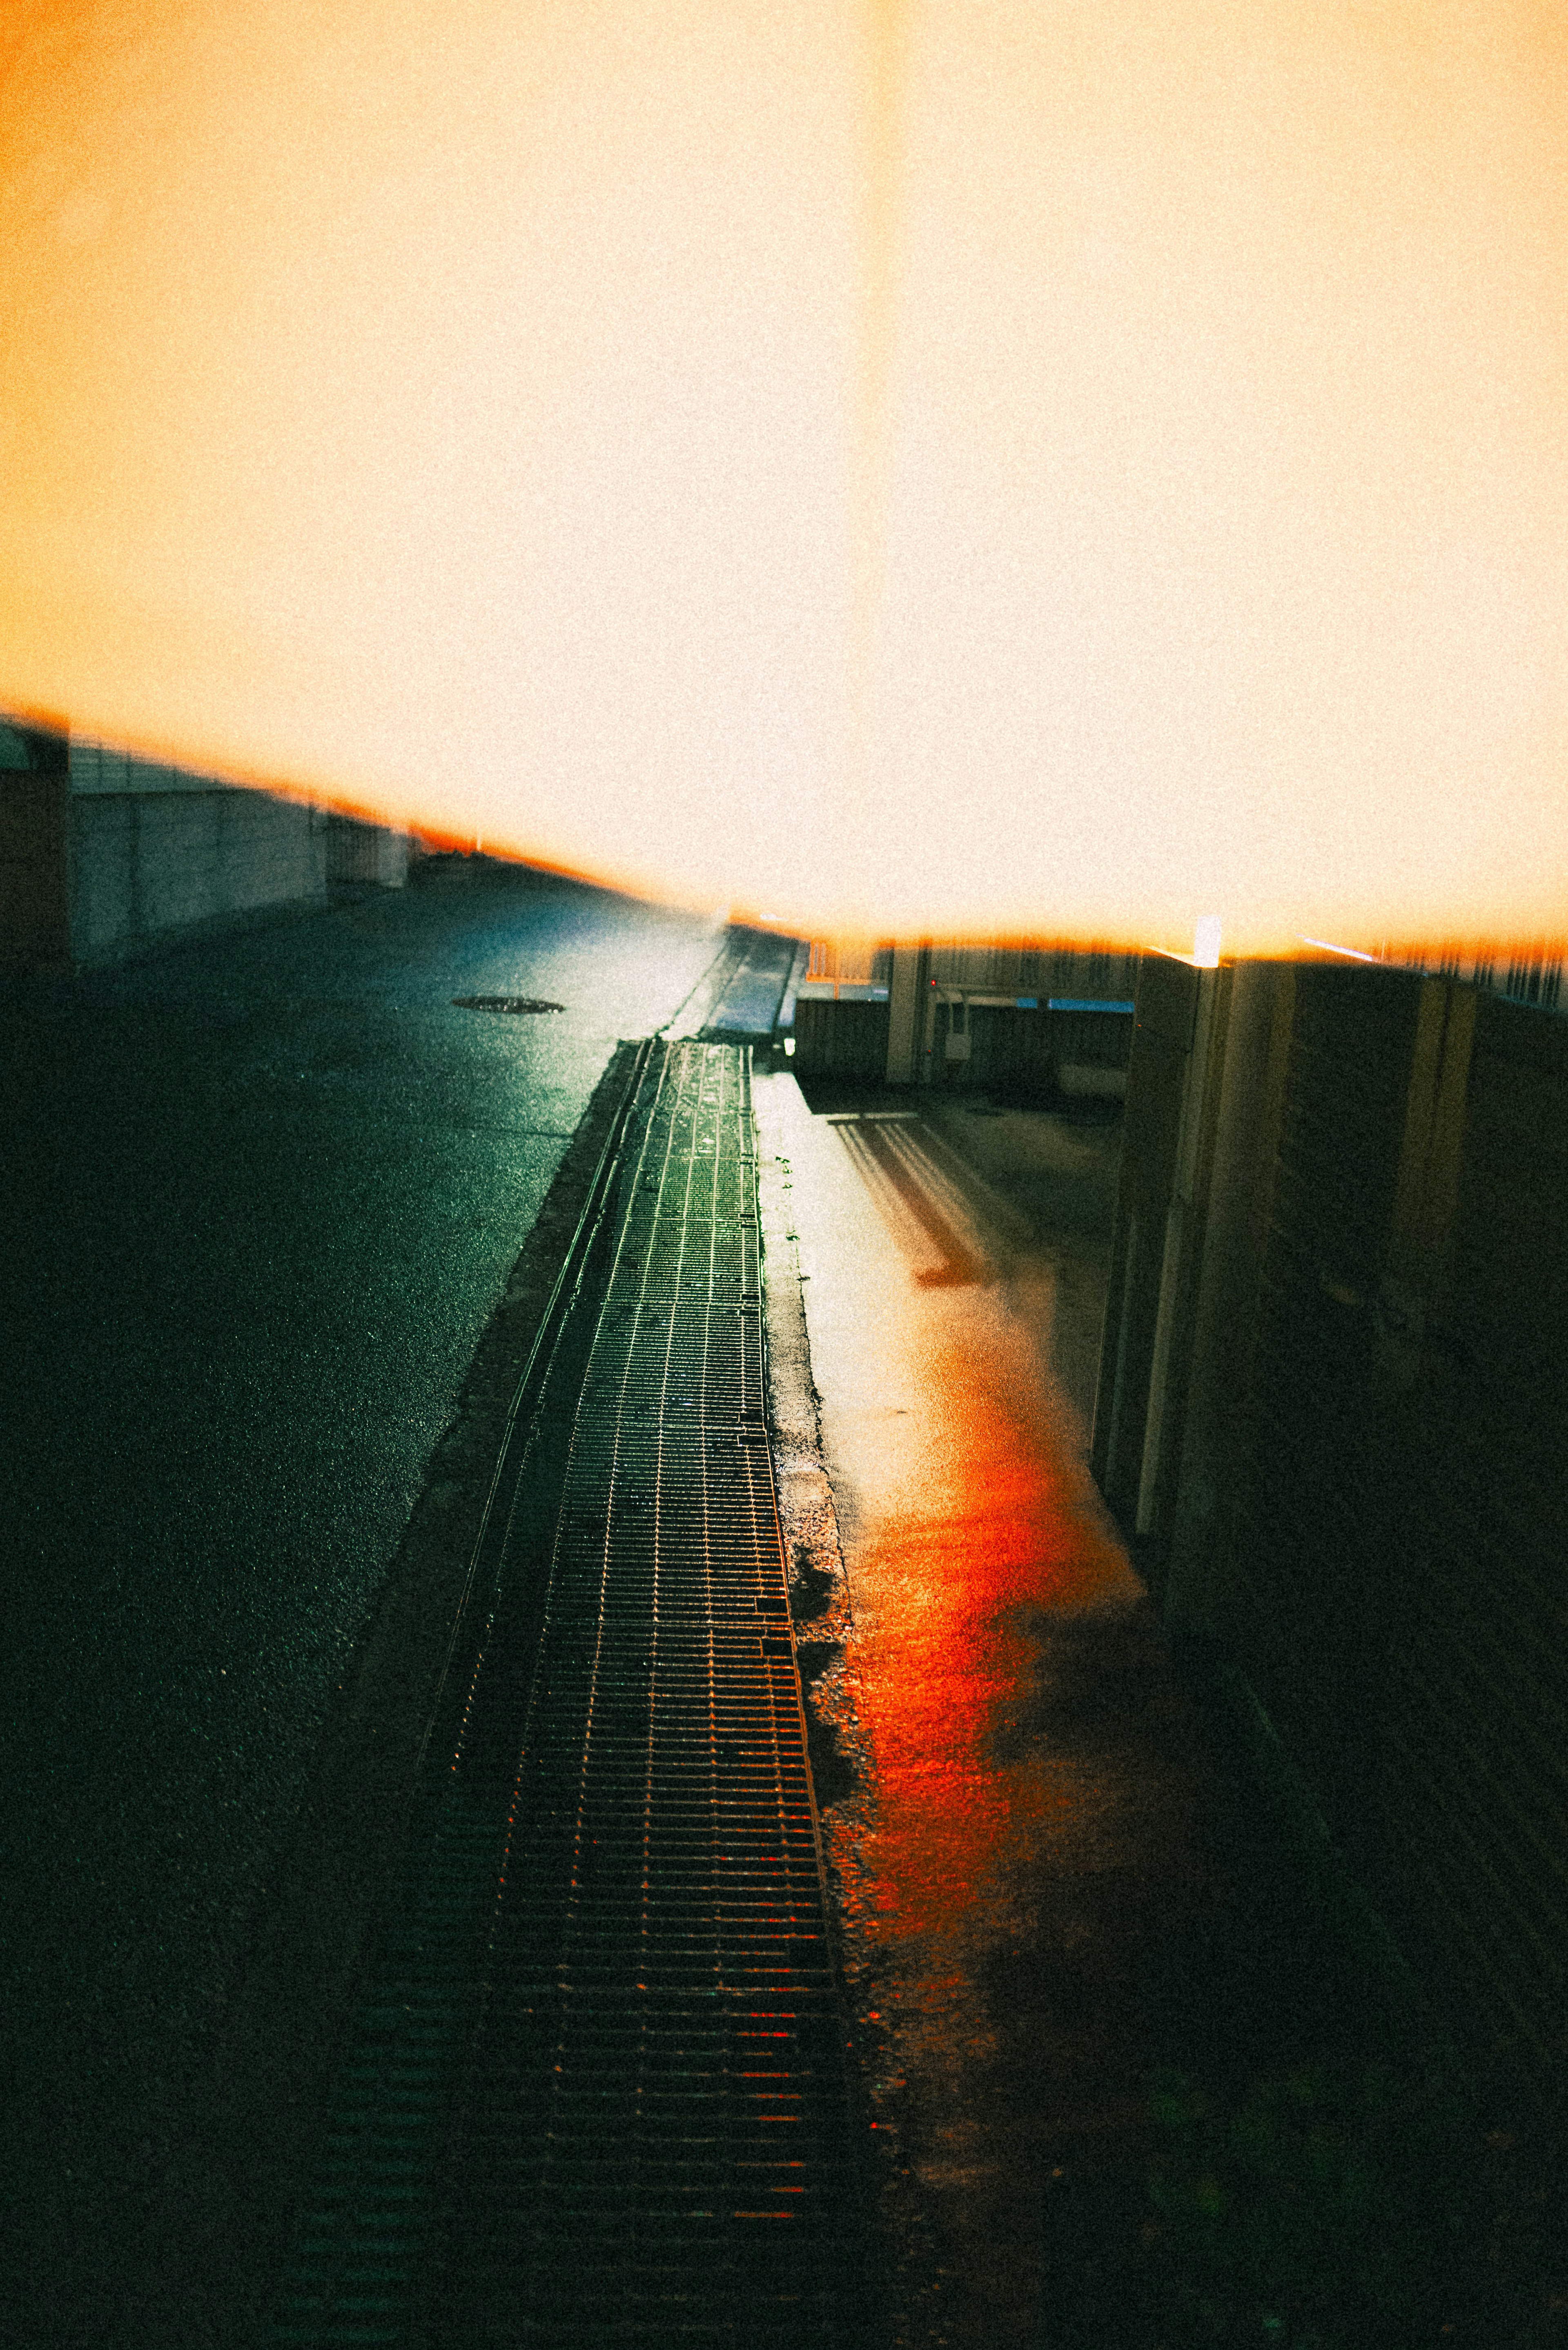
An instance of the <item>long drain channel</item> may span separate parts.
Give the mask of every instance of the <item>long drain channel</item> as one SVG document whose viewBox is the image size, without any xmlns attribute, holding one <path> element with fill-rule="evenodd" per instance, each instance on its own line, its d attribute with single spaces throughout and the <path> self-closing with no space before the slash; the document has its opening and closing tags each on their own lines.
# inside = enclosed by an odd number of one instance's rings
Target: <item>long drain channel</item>
<svg viewBox="0 0 1568 2350">
<path fill-rule="evenodd" d="M 848 2084 L 844 2006 L 834 1969 L 765 1418 L 754 1149 L 745 1050 L 691 1042 L 647 1048 L 593 1238 L 536 1387 L 473 1612 L 479 1621 L 433 1734 L 411 1856 L 336 2095 L 327 2157 L 304 2210 L 275 2341 L 462 2345 L 866 2344 L 876 2335 L 857 2120 Z"/>
</svg>

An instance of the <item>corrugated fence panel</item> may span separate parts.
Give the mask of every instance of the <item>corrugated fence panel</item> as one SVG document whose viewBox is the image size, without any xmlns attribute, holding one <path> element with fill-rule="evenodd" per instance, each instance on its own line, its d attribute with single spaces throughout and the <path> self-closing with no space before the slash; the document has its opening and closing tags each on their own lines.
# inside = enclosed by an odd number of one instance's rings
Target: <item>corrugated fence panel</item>
<svg viewBox="0 0 1568 2350">
<path fill-rule="evenodd" d="M 1417 984 L 1408 979 L 1328 968 L 1302 971 L 1251 1399 L 1251 1464 L 1240 1517 L 1244 1617 L 1237 1630 L 1242 1665 L 1337 1836 L 1359 1847 L 1386 1617 L 1401 1597 L 1383 1500 L 1387 1456 L 1369 1317 L 1387 1247 L 1415 1026 Z"/>
<path fill-rule="evenodd" d="M 1562 1451 L 1568 1417 L 1568 1027 L 1542 1011 L 1478 997 L 1449 1270 L 1413 1339 L 1399 1326 L 1386 1276 L 1415 1040 L 1417 985 L 1392 975 L 1308 967 L 1298 973 L 1296 1024 L 1261 1312 L 1238 1529 L 1235 1653 L 1355 1876 L 1459 2036 L 1519 2043 L 1540 2077 L 1568 2075 L 1568 1492 Z"/>
<path fill-rule="evenodd" d="M 1400 1416 L 1413 1601 L 1407 1637 L 1389 1659 L 1383 1730 L 1381 1887 L 1395 1930 L 1490 2037 L 1519 2037 L 1568 2072 L 1568 1482 L 1563 1437 L 1568 1423 L 1568 1026 L 1542 1014 L 1483 996 L 1478 1003 L 1462 1177 L 1448 1305 Z"/>
</svg>

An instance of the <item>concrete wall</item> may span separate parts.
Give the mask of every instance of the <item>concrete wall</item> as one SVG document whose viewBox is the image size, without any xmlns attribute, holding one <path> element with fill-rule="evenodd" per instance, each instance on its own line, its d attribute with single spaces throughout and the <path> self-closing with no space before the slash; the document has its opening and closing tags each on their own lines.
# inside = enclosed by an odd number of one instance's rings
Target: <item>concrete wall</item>
<svg viewBox="0 0 1568 2350">
<path fill-rule="evenodd" d="M 0 722 L 0 969 L 45 969 L 68 966 L 70 956 L 67 831 L 68 764 L 65 737 Z"/>
<path fill-rule="evenodd" d="M 64 809 L 71 960 L 77 962 L 113 960 L 150 941 L 272 907 L 326 903 L 327 818 L 311 806 L 88 740 L 72 738 L 68 753 L 69 790 Z"/>
<path fill-rule="evenodd" d="M 1140 990 L 1094 1447 L 1095 1471 L 1171 1626 L 1200 1658 L 1370 1937 L 1458 2044 L 1507 2061 L 1552 2096 L 1568 2093 L 1568 1490 L 1561 1452 L 1568 1415 L 1568 1021 L 1474 984 L 1382 966 L 1240 965 L 1211 973 L 1151 961 Z"/>
<path fill-rule="evenodd" d="M 26 969 L 63 964 L 69 962 L 70 945 L 66 848 L 66 792 L 59 779 L 13 770 L 0 770 L 0 964 Z"/>
<path fill-rule="evenodd" d="M 18 970 L 62 969 L 135 952 L 143 943 L 269 908 L 325 903 L 329 882 L 403 886 L 409 871 L 409 836 L 88 741 L 0 718 L 0 966 Z"/>
<path fill-rule="evenodd" d="M 291 902 L 327 901 L 327 828 L 321 812 L 256 791 L 214 786 L 73 794 L 68 803 L 71 943 L 74 958 L 90 960 L 133 947 L 144 940 L 224 916 Z"/>
<path fill-rule="evenodd" d="M 794 1020 L 795 1054 L 793 1066 L 797 1076 L 830 1077 L 843 1082 L 876 1086 L 883 1083 L 888 1055 L 888 1005 L 865 993 L 854 997 L 808 993 L 809 982 L 797 998 Z"/>
<path fill-rule="evenodd" d="M 335 814 L 328 817 L 327 835 L 327 878 L 329 883 L 358 883 L 387 887 L 404 887 L 409 876 L 410 848 L 408 834 Z"/>
</svg>

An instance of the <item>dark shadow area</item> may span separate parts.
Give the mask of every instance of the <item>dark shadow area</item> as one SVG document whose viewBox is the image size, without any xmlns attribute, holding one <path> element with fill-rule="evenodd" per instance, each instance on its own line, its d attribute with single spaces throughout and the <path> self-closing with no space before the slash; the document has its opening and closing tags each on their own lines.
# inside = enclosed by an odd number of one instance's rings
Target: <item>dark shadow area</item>
<svg viewBox="0 0 1568 2350">
<path fill-rule="evenodd" d="M 713 953 L 707 925 L 509 868 L 445 886 L 438 879 L 250 926 L 219 941 L 172 938 L 134 967 L 8 983 L 0 993 L 0 1410 L 8 1440 L 0 1459 L 0 1747 L 5 1785 L 0 1973 L 7 2025 L 0 2141 L 7 2245 L 0 2306 L 16 2341 L 78 2350 L 217 2341 L 240 2319 L 275 2182 L 272 2151 L 301 2127 L 297 2033 L 327 2030 L 408 1761 L 431 1646 L 449 1627 L 465 1515 L 494 1458 L 484 1454 L 545 1259 L 562 1246 L 556 1182 L 618 1039 L 667 1018 Z M 566 1013 L 510 1019 L 453 1008 L 458 993 L 560 1002 Z M 220 2167 L 237 2182 L 235 2234 L 213 2247 L 203 2210 Z"/>
<path fill-rule="evenodd" d="M 846 1801 L 859 1786 L 860 1773 L 854 1760 L 846 1751 L 837 1724 L 825 1719 L 814 1700 L 815 1682 L 842 1659 L 844 1649 L 840 1641 L 796 1641 L 795 1654 L 801 1678 L 803 1704 L 806 1726 L 806 1745 L 814 1797 L 819 1812 L 827 1810 Z"/>
<path fill-rule="evenodd" d="M 1068 1610 L 1030 1602 L 1000 1612 L 1020 1659 L 997 1678 L 983 1768 L 1023 1776 L 1044 1757 L 1064 1808 L 1127 1805 L 1129 1835 L 1083 1860 L 1068 1850 L 1025 1854 L 985 1899 L 1009 1922 L 969 1960 L 991 2038 L 965 2032 L 961 1969 L 936 1970 L 917 2014 L 898 2013 L 896 1977 L 874 1970 L 875 2006 L 897 2026 L 875 2065 L 908 2167 L 897 2198 L 919 2283 L 919 2343 L 995 2341 L 1014 2279 L 1043 2251 L 1038 2350 L 1539 2350 L 1568 2340 L 1568 2219 L 1562 2125 L 1527 2089 L 1521 2044 L 1458 2049 L 1442 2034 L 1339 1855 L 1315 1827 L 1236 1686 L 1191 1638 L 1177 1642 L 1147 1596 L 1135 1605 Z M 1086 1416 L 1092 1410 L 1122 1121 L 1118 1101 L 1003 1097 L 996 1088 L 887 1088 L 807 1078 L 801 1088 L 815 1116 L 941 1144 L 963 1167 L 983 1244 L 1010 1282 L 1014 1309 L 1039 1316 L 1043 1356 Z M 960 1545 L 941 1569 L 981 1588 L 975 1559 Z M 938 1594 L 925 1564 L 892 1556 L 891 1570 Z M 942 2085 L 961 2064 L 970 2079 L 961 2106 L 944 2105 Z M 977 1638 L 974 1617 L 955 1623 L 954 1639 Z M 1180 1788 L 1191 1790 L 1192 1826 L 1180 1819 Z"/>
<path fill-rule="evenodd" d="M 1123 1102 L 1116 1097 L 1064 1092 L 1054 1075 L 989 1082 L 983 1087 L 946 1077 L 923 1086 L 891 1086 L 848 1075 L 805 1073 L 796 1076 L 802 1095 L 815 1116 L 917 1108 L 922 1111 L 936 1104 L 980 1118 L 999 1117 L 1010 1110 L 1047 1112 L 1065 1118 L 1069 1123 L 1089 1127 L 1118 1124 L 1123 1113 Z"/>
<path fill-rule="evenodd" d="M 1179 1931 L 1151 1945 L 1141 1970 L 1148 2085 L 1141 2147 L 1115 2162 L 1066 2164 L 1053 2177 L 1044 2218 L 1046 2273 L 1039 2350 L 1234 2350 L 1262 2342 L 1298 2350 L 1534 2350 L 1568 2339 L 1568 2217 L 1562 2126 L 1521 2088 L 1516 2052 L 1501 2043 L 1480 2062 L 1447 2043 L 1324 1848 L 1314 1850 L 1260 1772 L 1209 1659 L 1184 1652 L 1178 1662 L 1197 1700 L 1211 1764 L 1206 1833 L 1213 1866 L 1211 1887 Z M 1144 1674 L 1120 1638 L 1102 1655 L 1091 1634 L 1042 1700 L 1044 1711 L 1096 1720 L 1123 1705 L 1141 1710 Z"/>
</svg>

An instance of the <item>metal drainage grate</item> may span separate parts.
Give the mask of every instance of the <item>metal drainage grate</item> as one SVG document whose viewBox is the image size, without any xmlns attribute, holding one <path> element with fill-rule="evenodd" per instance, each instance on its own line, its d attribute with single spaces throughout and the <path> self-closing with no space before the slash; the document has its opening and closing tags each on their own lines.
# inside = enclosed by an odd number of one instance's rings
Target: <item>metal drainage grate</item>
<svg viewBox="0 0 1568 2350">
<path fill-rule="evenodd" d="M 763 1406 L 763 1339 L 747 1055 L 731 1047 L 690 1043 L 654 1051 L 631 1118 L 602 1259 L 574 1310 L 591 1330 L 574 1399 L 542 1412 L 508 1523 L 482 1651 L 462 1695 L 431 1813 L 337 2093 L 330 2154 L 306 2215 L 277 2340 L 461 2345 L 866 2344 L 870 2338 L 857 2126 L 846 2081 L 844 2012 L 831 1956 Z"/>
<path fill-rule="evenodd" d="M 455 1007 L 504 1014 L 519 1014 L 558 1013 L 566 1010 L 566 1005 L 552 1001 L 527 997 L 487 996 L 471 996 L 451 1000 Z"/>
</svg>

